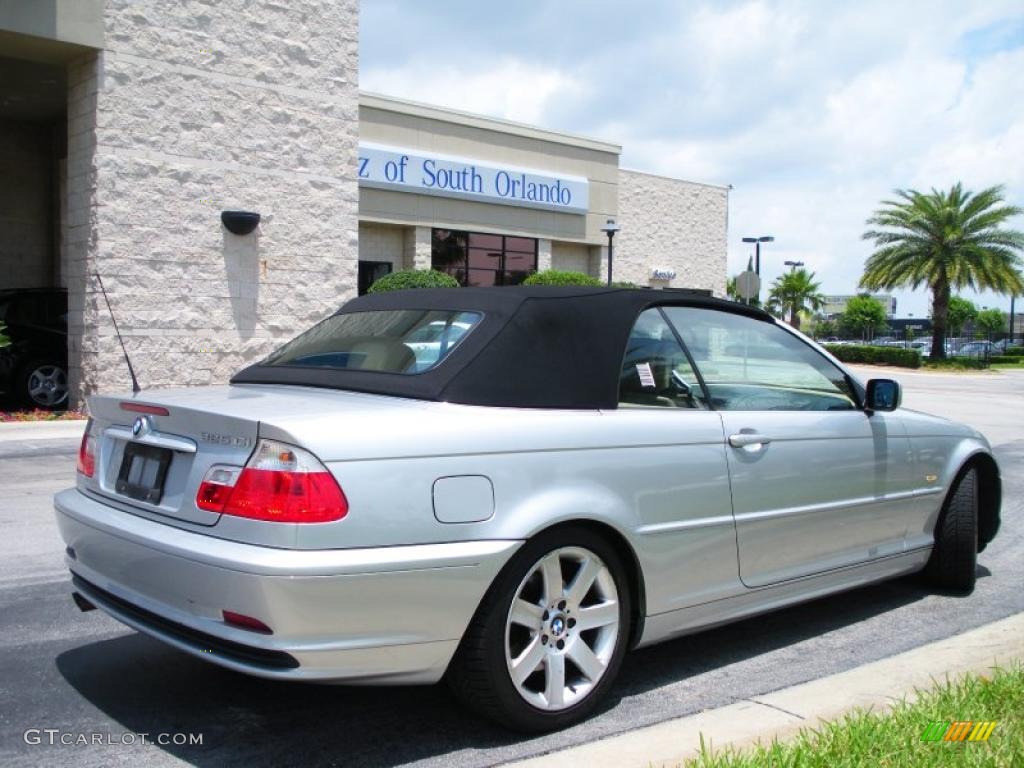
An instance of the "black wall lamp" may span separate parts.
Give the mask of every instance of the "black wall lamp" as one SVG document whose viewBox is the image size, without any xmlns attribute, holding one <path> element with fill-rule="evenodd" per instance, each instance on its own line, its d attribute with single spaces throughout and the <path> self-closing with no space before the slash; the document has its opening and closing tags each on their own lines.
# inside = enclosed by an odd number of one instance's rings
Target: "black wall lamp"
<svg viewBox="0 0 1024 768">
<path fill-rule="evenodd" d="M 254 231 L 261 219 L 261 214 L 254 212 L 231 210 L 226 210 L 221 212 L 221 220 L 225 228 L 230 232 L 236 235 L 247 235 Z"/>
</svg>

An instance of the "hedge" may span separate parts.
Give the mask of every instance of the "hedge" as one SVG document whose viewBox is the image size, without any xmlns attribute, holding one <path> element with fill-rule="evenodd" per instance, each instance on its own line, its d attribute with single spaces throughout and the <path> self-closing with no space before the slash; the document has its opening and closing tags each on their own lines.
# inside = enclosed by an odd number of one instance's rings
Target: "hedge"
<svg viewBox="0 0 1024 768">
<path fill-rule="evenodd" d="M 542 286 L 581 286 L 598 287 L 605 284 L 596 278 L 581 272 L 571 271 L 547 270 L 532 274 L 523 281 L 523 285 Z"/>
<path fill-rule="evenodd" d="M 897 347 L 846 345 L 823 345 L 830 353 L 843 362 L 852 363 L 880 364 L 919 369 L 921 365 L 921 355 L 915 350 Z"/>
<path fill-rule="evenodd" d="M 989 362 L 995 364 L 1007 364 L 1018 365 L 1024 363 L 1024 354 L 1007 354 L 1005 355 L 993 355 L 989 356 Z"/>
<path fill-rule="evenodd" d="M 1024 356 L 1024 346 L 1014 346 L 1012 347 L 1008 347 L 1005 352 L 1006 355 L 1015 356 Z"/>
<path fill-rule="evenodd" d="M 402 270 L 385 275 L 374 282 L 368 290 L 370 294 L 409 289 L 424 288 L 455 288 L 459 287 L 458 281 L 450 275 L 434 270 Z"/>
</svg>

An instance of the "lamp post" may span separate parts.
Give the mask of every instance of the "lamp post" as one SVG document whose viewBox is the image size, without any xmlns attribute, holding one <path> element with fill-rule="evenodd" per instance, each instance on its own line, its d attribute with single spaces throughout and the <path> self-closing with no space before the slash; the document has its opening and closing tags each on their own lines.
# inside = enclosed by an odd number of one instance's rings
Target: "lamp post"
<svg viewBox="0 0 1024 768">
<path fill-rule="evenodd" d="M 760 247 L 761 243 L 774 242 L 774 236 L 759 236 L 757 237 L 743 237 L 742 241 L 746 243 L 755 243 L 755 273 L 760 275 Z"/>
<path fill-rule="evenodd" d="M 788 260 L 784 261 L 784 265 L 790 267 L 792 272 L 798 267 L 801 267 L 805 265 L 805 263 L 801 261 L 794 261 Z"/>
<path fill-rule="evenodd" d="M 608 254 L 607 283 L 609 287 L 612 283 L 613 265 L 613 241 L 615 234 L 622 228 L 610 217 L 600 231 L 607 233 L 608 241 Z"/>
<path fill-rule="evenodd" d="M 742 237 L 742 243 L 755 243 L 755 273 L 760 277 L 760 249 L 761 243 L 774 242 L 774 236 L 759 236 L 757 237 Z"/>
<path fill-rule="evenodd" d="M 1015 338 L 1015 295 L 1011 294 L 1009 325 L 1009 341 L 1007 345 L 1009 347 L 1014 346 Z"/>
</svg>

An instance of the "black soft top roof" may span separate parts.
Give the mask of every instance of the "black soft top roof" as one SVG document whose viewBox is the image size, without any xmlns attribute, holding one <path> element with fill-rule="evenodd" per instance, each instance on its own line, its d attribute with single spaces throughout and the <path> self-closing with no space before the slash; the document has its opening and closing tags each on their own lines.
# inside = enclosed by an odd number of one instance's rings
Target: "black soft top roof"
<svg viewBox="0 0 1024 768">
<path fill-rule="evenodd" d="M 407 290 L 362 296 L 343 305 L 338 313 L 404 309 L 478 311 L 484 318 L 438 366 L 417 374 L 254 364 L 237 373 L 230 382 L 306 385 L 436 401 L 489 406 L 577 409 L 616 408 L 618 400 L 619 371 L 630 332 L 639 313 L 652 306 L 682 305 L 716 309 L 772 321 L 768 313 L 738 303 L 682 292 L 639 289 L 552 287 L 516 287 Z"/>
</svg>

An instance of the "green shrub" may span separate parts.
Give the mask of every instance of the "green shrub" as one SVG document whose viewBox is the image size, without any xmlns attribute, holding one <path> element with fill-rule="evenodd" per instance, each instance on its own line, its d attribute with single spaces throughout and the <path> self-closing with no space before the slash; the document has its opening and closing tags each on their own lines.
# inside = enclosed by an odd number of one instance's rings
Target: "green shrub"
<svg viewBox="0 0 1024 768">
<path fill-rule="evenodd" d="M 1005 352 L 1006 355 L 1017 356 L 1024 356 L 1024 346 L 1014 346 L 1012 347 L 1008 347 Z"/>
<path fill-rule="evenodd" d="M 890 365 L 917 369 L 921 366 L 921 356 L 916 350 L 894 347 L 847 345 L 823 345 L 826 349 L 841 361 L 849 363 L 858 363 Z"/>
<path fill-rule="evenodd" d="M 993 355 L 989 357 L 989 362 L 995 364 L 1005 364 L 1018 365 L 1024 363 L 1024 355 L 1012 354 L 1008 354 L 1004 355 Z"/>
<path fill-rule="evenodd" d="M 458 281 L 450 275 L 434 270 L 403 270 L 388 274 L 375 281 L 369 288 L 368 293 L 378 293 L 401 290 L 423 288 L 454 288 L 459 287 Z"/>
<path fill-rule="evenodd" d="M 540 286 L 581 286 L 598 287 L 603 285 L 602 281 L 581 272 L 572 271 L 546 270 L 546 271 L 534 273 L 524 280 L 523 285 Z"/>
<path fill-rule="evenodd" d="M 613 281 L 610 286 L 614 288 L 634 289 L 641 288 L 637 284 L 627 281 Z"/>
</svg>

